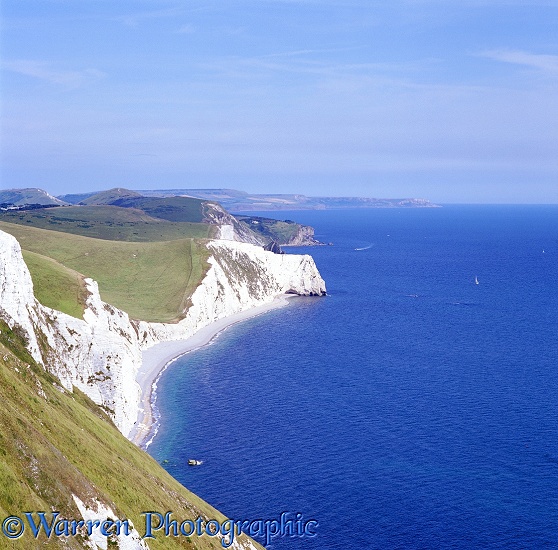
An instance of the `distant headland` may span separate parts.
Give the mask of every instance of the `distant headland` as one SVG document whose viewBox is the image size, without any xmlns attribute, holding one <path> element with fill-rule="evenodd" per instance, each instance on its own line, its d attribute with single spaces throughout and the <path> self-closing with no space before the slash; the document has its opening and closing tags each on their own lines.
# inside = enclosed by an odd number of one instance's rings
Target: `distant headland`
<svg viewBox="0 0 558 550">
<path fill-rule="evenodd" d="M 354 208 L 408 208 L 441 207 L 426 199 L 418 198 L 378 198 L 356 197 L 311 197 L 300 194 L 252 194 L 232 189 L 175 189 L 151 191 L 146 189 L 139 192 L 146 196 L 169 196 L 184 195 L 201 199 L 219 202 L 223 207 L 232 212 L 293 210 L 324 210 Z"/>
</svg>

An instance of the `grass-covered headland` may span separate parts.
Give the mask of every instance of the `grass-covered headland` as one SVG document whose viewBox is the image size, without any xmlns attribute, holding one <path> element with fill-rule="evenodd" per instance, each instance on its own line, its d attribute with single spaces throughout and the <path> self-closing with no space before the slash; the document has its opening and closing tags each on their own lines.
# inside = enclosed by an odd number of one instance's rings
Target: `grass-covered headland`
<svg viewBox="0 0 558 550">
<path fill-rule="evenodd" d="M 60 512 L 60 517 L 74 519 L 82 517 L 71 495 L 75 495 L 87 505 L 95 506 L 95 499 L 110 507 L 120 520 L 129 519 L 142 537 L 146 523 L 142 512 L 155 511 L 164 514 L 171 510 L 175 519 L 195 521 L 199 518 L 223 522 L 224 516 L 182 486 L 149 456 L 126 439 L 112 424 L 108 416 L 87 397 L 76 389 L 72 393 L 62 390 L 56 379 L 33 362 L 25 347 L 26 342 L 17 326 L 10 329 L 4 322 L 0 322 L 0 453 L 0 522 L 12 515 L 20 516 L 29 511 Z M 0 549 L 86 548 L 84 540 L 80 535 L 66 538 L 52 535 L 48 540 L 43 531 L 37 540 L 28 526 L 21 538 L 12 541 L 0 532 Z M 219 538 L 206 535 L 167 537 L 162 533 L 155 533 L 156 537 L 147 541 L 151 550 L 173 548 L 198 549 L 222 548 Z M 118 548 L 109 540 L 108 548 Z"/>
<path fill-rule="evenodd" d="M 132 318 L 150 321 L 169 322 L 180 318 L 188 299 L 199 284 L 207 269 L 206 259 L 208 254 L 202 240 L 187 238 L 156 242 L 135 242 L 98 239 L 22 225 L 0 222 L 0 230 L 12 234 L 19 242 L 24 252 L 24 257 L 32 276 L 36 298 L 45 305 L 77 317 L 82 317 L 85 294 L 82 277 L 90 277 L 98 282 L 102 299 L 128 313 Z"/>
<path fill-rule="evenodd" d="M 217 204 L 195 198 L 182 196 L 162 197 L 144 196 L 128 189 L 116 188 L 106 191 L 76 197 L 77 204 L 49 204 L 44 209 L 37 204 L 27 210 L 24 203 L 0 209 L 0 229 L 14 235 L 19 242 L 32 277 L 36 297 L 42 304 L 76 317 L 82 317 L 87 293 L 83 279 L 88 276 L 98 282 L 102 299 L 128 313 L 132 318 L 155 322 L 172 322 L 180 319 L 191 295 L 200 283 L 208 268 L 205 240 L 218 234 L 215 219 L 223 220 L 223 212 Z M 290 220 L 280 221 L 266 218 L 240 216 L 236 222 L 245 226 L 247 231 L 262 243 L 288 244 L 299 236 L 302 226 Z M 24 202 L 25 191 L 31 200 L 40 200 L 39 189 L 5 193 L 5 198 L 16 197 Z M 43 192 L 46 202 L 51 201 L 50 195 Z M 220 223 L 228 223 L 234 218 L 230 217 Z M 310 235 L 308 243 L 314 242 Z"/>
<path fill-rule="evenodd" d="M 171 322 L 180 319 L 191 295 L 202 279 L 208 267 L 206 261 L 208 254 L 202 240 L 215 236 L 216 227 L 203 221 L 204 201 L 187 197 L 147 198 L 125 189 L 114 189 L 93 195 L 83 205 L 25 209 L 7 209 L 0 212 L 0 229 L 13 235 L 20 243 L 33 280 L 35 295 L 42 304 L 79 318 L 83 315 L 84 304 L 87 294 L 83 279 L 88 276 L 98 282 L 102 299 L 126 312 L 133 318 L 156 322 Z"/>
</svg>

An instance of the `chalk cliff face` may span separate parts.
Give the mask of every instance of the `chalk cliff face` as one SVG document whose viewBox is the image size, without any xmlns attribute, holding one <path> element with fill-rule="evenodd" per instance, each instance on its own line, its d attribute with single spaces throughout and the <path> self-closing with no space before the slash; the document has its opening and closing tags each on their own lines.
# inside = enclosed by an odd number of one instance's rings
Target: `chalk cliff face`
<svg viewBox="0 0 558 550">
<path fill-rule="evenodd" d="M 223 208 L 220 204 L 212 202 L 205 202 L 203 206 L 203 216 L 205 222 L 216 226 L 218 230 L 217 238 L 222 239 L 259 245 L 265 244 L 258 236 Z"/>
<path fill-rule="evenodd" d="M 142 347 L 147 347 L 157 342 L 187 338 L 199 329 L 214 321 L 255 306 L 271 302 L 278 295 L 288 293 L 309 296 L 319 296 L 325 294 L 325 284 L 318 271 L 312 258 L 307 255 L 278 255 L 249 244 L 221 240 L 209 242 L 208 247 L 211 253 L 209 260 L 211 266 L 202 283 L 196 290 L 191 298 L 192 304 L 188 311 L 184 320 L 176 324 L 138 322 L 137 325 Z"/>
<path fill-rule="evenodd" d="M 135 379 L 141 360 L 141 351 L 159 342 L 188 338 L 201 328 L 216 320 L 246 309 L 272 301 L 278 294 L 325 295 L 325 285 L 311 257 L 306 255 L 277 255 L 250 244 L 221 240 L 208 242 L 210 267 L 204 279 L 191 298 L 191 303 L 183 320 L 176 324 L 153 323 L 131 320 L 126 313 L 102 301 L 95 281 L 86 279 L 89 294 L 83 321 L 41 305 L 34 297 L 31 277 L 21 254 L 20 246 L 13 236 L 0 231 L 0 318 L 10 326 L 19 325 L 27 336 L 29 350 L 34 359 L 59 378 L 63 386 L 70 391 L 75 385 L 106 410 L 122 433 L 128 435 L 137 417 L 141 391 Z"/>
</svg>

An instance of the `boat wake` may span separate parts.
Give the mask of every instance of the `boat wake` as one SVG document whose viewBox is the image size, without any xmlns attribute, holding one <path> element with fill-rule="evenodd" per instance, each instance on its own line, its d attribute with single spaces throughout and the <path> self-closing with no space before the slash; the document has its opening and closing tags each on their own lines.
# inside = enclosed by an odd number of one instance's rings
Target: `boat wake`
<svg viewBox="0 0 558 550">
<path fill-rule="evenodd" d="M 360 251 L 369 249 L 373 247 L 374 245 L 375 244 L 371 244 L 365 247 L 355 248 L 354 250 L 356 251 Z"/>
</svg>

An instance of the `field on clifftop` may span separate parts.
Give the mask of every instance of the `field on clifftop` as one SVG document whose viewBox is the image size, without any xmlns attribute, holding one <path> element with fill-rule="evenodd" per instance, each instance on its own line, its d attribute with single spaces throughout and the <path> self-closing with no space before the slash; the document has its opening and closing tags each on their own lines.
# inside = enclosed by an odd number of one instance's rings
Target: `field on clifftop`
<svg viewBox="0 0 558 550">
<path fill-rule="evenodd" d="M 167 219 L 157 218 L 140 209 L 107 205 L 95 205 L 93 206 L 72 206 L 31 210 L 7 211 L 0 213 L 0 220 L 9 223 L 102 239 L 135 242 L 144 242 L 163 241 L 187 238 L 207 238 L 213 236 L 213 229 L 210 225 L 201 223 L 199 216 L 191 216 L 189 210 L 181 212 L 184 219 L 180 219 L 178 214 L 169 207 L 170 214 L 174 214 L 174 219 Z M 197 221 L 187 221 L 193 218 Z M 165 215 L 163 210 L 160 215 Z"/>
<path fill-rule="evenodd" d="M 190 296 L 199 284 L 208 268 L 206 261 L 209 253 L 201 240 L 188 238 L 157 242 L 133 242 L 98 239 L 10 223 L 0 222 L 0 229 L 15 236 L 24 251 L 24 258 L 31 272 L 36 297 L 43 304 L 77 317 L 82 317 L 85 294 L 83 277 L 89 277 L 98 282 L 102 299 L 126 312 L 133 318 L 156 322 L 169 322 L 180 318 Z"/>
</svg>

